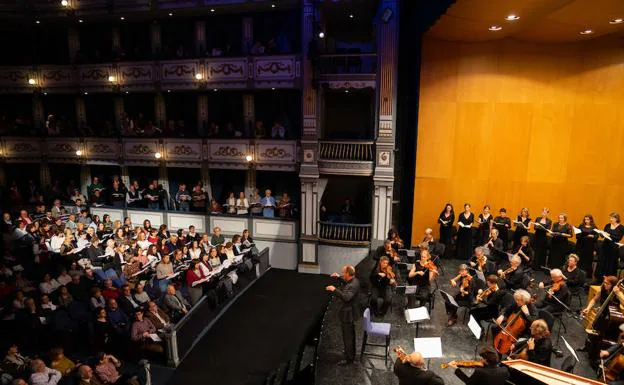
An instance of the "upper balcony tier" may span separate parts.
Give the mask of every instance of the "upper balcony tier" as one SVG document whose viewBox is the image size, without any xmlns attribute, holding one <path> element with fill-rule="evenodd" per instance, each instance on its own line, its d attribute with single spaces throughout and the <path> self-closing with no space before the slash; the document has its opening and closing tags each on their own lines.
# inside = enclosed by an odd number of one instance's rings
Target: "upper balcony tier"
<svg viewBox="0 0 624 385">
<path fill-rule="evenodd" d="M 23 66 L 0 67 L 0 93 L 21 93 L 44 92 L 69 93 L 82 92 L 110 92 L 205 89 L 296 88 L 300 86 L 301 72 L 301 61 L 298 55 L 220 58 L 96 64 L 73 66 L 62 66 L 44 65 L 36 67 Z"/>
</svg>

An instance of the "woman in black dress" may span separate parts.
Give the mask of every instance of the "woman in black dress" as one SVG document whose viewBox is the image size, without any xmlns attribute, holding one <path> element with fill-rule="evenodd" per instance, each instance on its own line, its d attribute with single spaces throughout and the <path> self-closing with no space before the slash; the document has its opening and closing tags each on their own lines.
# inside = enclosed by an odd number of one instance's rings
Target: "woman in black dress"
<svg viewBox="0 0 624 385">
<path fill-rule="evenodd" d="M 586 214 L 583 219 L 583 221 L 579 226 L 580 233 L 576 234 L 577 241 L 576 244 L 576 253 L 579 258 L 579 268 L 583 270 L 589 278 L 593 278 L 593 264 L 595 245 L 596 247 L 597 234 L 594 230 L 596 228 L 592 214 Z"/>
<path fill-rule="evenodd" d="M 605 226 L 602 235 L 604 239 L 603 242 L 598 265 L 596 269 L 596 277 L 600 277 L 612 275 L 617 275 L 617 270 L 619 258 L 619 243 L 624 235 L 624 226 L 620 223 L 621 219 L 618 213 L 614 212 L 610 214 L 610 223 Z M 605 234 L 609 236 L 608 239 Z"/>
<path fill-rule="evenodd" d="M 439 225 L 440 223 L 440 237 L 439 242 L 445 245 L 444 258 L 450 258 L 451 256 L 452 238 L 453 224 L 455 217 L 453 206 L 451 203 L 446 203 L 444 210 L 440 214 L 438 220 Z"/>
<path fill-rule="evenodd" d="M 534 239 L 534 249 L 535 255 L 533 261 L 533 269 L 536 270 L 546 265 L 546 261 L 548 249 L 548 244 L 547 231 L 551 230 L 552 222 L 548 217 L 549 209 L 544 207 L 541 217 L 536 218 L 534 225 L 535 234 Z"/>
<path fill-rule="evenodd" d="M 489 205 L 485 205 L 482 212 L 479 216 L 477 222 L 478 222 L 477 239 L 477 245 L 483 245 L 487 243 L 489 239 L 491 227 L 492 227 L 492 223 L 493 217 L 490 212 L 491 209 Z"/>
<path fill-rule="evenodd" d="M 471 205 L 467 203 L 464 206 L 464 212 L 459 215 L 458 221 L 458 225 L 456 258 L 468 262 L 472 255 L 472 225 L 474 222 L 474 215 L 471 211 Z"/>
<path fill-rule="evenodd" d="M 560 268 L 567 259 L 567 257 L 570 252 L 568 241 L 573 235 L 573 230 L 571 225 L 567 223 L 567 215 L 562 213 L 558 217 L 558 222 L 552 226 L 552 237 L 550 254 L 548 260 L 548 267 L 553 268 Z"/>
<path fill-rule="evenodd" d="M 513 242 L 513 248 L 517 248 L 520 244 L 521 237 L 528 235 L 528 231 L 529 225 L 531 221 L 529 214 L 528 208 L 523 208 L 518 216 L 516 221 L 514 221 L 515 227 Z"/>
<path fill-rule="evenodd" d="M 499 237 L 503 242 L 503 250 L 506 251 L 509 249 L 509 236 L 508 232 L 511 227 L 511 219 L 507 216 L 507 212 L 505 208 L 501 208 L 499 211 L 499 215 L 493 221 L 493 225 L 499 232 Z"/>
</svg>

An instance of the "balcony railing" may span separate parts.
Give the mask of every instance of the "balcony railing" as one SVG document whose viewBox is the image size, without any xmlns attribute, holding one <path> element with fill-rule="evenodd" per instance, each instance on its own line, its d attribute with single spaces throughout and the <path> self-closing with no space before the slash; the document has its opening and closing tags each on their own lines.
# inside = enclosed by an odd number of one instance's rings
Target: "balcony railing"
<svg viewBox="0 0 624 385">
<path fill-rule="evenodd" d="M 372 224 L 366 224 L 334 223 L 330 222 L 318 222 L 318 228 L 319 238 L 322 242 L 334 244 L 352 245 L 355 246 L 357 245 L 368 246 L 370 242 L 371 230 Z"/>
<path fill-rule="evenodd" d="M 319 155 L 321 160 L 350 161 L 362 161 L 373 162 L 373 146 L 374 142 L 370 141 L 320 141 L 320 151 Z"/>
<path fill-rule="evenodd" d="M 319 56 L 318 62 L 318 70 L 321 75 L 347 74 L 354 75 L 361 75 L 368 74 L 373 75 L 376 73 L 377 61 L 377 57 L 376 53 L 345 53 L 343 54 L 324 54 Z"/>
</svg>

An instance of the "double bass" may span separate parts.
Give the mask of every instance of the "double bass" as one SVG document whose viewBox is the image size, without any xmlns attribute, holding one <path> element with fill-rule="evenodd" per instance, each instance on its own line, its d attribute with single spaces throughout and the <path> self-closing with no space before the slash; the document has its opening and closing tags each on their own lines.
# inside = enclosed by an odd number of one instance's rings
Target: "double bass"
<svg viewBox="0 0 624 385">
<path fill-rule="evenodd" d="M 624 354 L 621 353 L 624 351 L 624 346 L 620 342 L 620 347 L 614 352 L 601 364 L 600 369 L 600 375 L 598 379 L 606 380 L 607 384 L 618 379 L 617 378 L 624 369 Z"/>
<path fill-rule="evenodd" d="M 501 330 L 494 338 L 494 347 L 500 354 L 508 354 L 512 346 L 525 331 L 528 325 L 526 319 L 522 315 L 522 311 L 520 308 L 518 311 L 509 316 L 505 326 L 501 326 Z"/>
</svg>

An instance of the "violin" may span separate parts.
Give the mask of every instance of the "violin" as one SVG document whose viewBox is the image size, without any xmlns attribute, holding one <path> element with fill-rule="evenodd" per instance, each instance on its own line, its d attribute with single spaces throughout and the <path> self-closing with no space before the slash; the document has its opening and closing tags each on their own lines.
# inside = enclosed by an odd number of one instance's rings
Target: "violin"
<svg viewBox="0 0 624 385">
<path fill-rule="evenodd" d="M 407 358 L 407 354 L 401 346 L 396 346 L 393 350 L 397 355 L 399 359 L 403 362 L 405 362 Z"/>
<path fill-rule="evenodd" d="M 388 265 L 383 269 L 380 268 L 380 272 L 385 274 L 388 279 L 393 280 L 396 278 L 396 274 L 393 272 L 392 267 Z"/>
<path fill-rule="evenodd" d="M 462 296 L 466 296 L 469 294 L 467 290 L 469 289 L 472 278 L 472 276 L 468 274 L 467 275 L 462 277 L 462 276 L 463 275 L 459 274 L 457 276 L 450 280 L 452 286 L 457 285 L 457 281 L 461 279 L 461 283 L 459 284 L 460 288 L 460 292 Z"/>
<path fill-rule="evenodd" d="M 484 365 L 483 361 L 469 360 L 458 360 L 456 361 L 451 361 L 453 362 L 455 366 L 459 367 L 468 368 L 480 367 L 484 367 Z M 443 363 L 439 366 L 443 369 L 450 367 L 450 362 L 448 363 Z"/>
<path fill-rule="evenodd" d="M 624 346 L 620 342 L 620 347 L 605 360 L 601 363 L 600 368 L 601 376 L 597 379 L 605 379 L 609 382 L 611 381 L 615 381 L 624 368 L 624 356 L 622 353 Z"/>
<path fill-rule="evenodd" d="M 480 256 L 477 256 L 477 266 L 478 270 L 484 272 L 485 267 L 487 259 L 484 254 Z"/>
<path fill-rule="evenodd" d="M 497 290 L 496 286 L 495 288 L 488 288 L 477 295 L 476 300 L 477 303 L 487 299 L 488 296 L 497 291 Z"/>
<path fill-rule="evenodd" d="M 514 267 L 511 267 L 503 271 L 499 274 L 502 277 L 500 278 L 505 278 L 505 276 L 511 273 L 516 270 Z"/>
<path fill-rule="evenodd" d="M 438 268 L 433 261 L 429 260 L 423 266 L 429 270 L 435 273 L 436 274 L 438 274 Z"/>
</svg>

